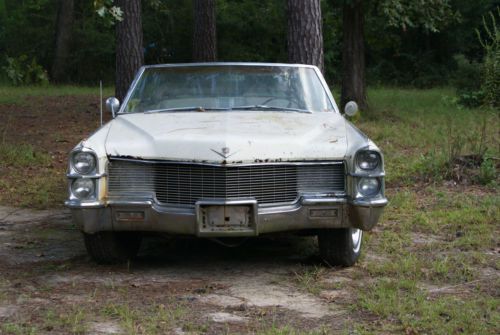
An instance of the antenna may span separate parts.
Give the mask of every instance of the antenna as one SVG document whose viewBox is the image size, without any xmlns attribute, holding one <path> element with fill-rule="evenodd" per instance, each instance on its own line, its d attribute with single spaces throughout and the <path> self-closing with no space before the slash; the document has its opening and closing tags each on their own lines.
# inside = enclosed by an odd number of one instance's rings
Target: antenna
<svg viewBox="0 0 500 335">
<path fill-rule="evenodd" d="M 103 93 L 102 80 L 100 80 L 100 124 L 102 127 L 103 123 Z"/>
</svg>

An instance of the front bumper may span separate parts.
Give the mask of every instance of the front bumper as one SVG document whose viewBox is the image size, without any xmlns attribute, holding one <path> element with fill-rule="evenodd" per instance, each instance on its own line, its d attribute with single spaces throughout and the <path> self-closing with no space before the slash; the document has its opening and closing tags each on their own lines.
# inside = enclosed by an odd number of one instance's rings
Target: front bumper
<svg viewBox="0 0 500 335">
<path fill-rule="evenodd" d="M 84 233 L 94 233 L 102 231 L 128 231 L 159 232 L 178 235 L 194 235 L 202 237 L 247 236 L 254 236 L 262 234 L 302 230 L 332 228 L 358 228 L 364 230 L 371 230 L 378 221 L 387 202 L 387 198 L 379 198 L 375 200 L 349 200 L 345 198 L 316 198 L 304 197 L 295 204 L 277 207 L 265 207 L 257 206 L 255 200 L 222 201 L 212 200 L 198 204 L 195 208 L 187 208 L 163 206 L 151 201 L 109 201 L 105 203 L 94 203 L 83 206 L 80 202 L 67 201 L 66 205 L 71 209 L 74 222 Z M 237 230 L 231 229 L 226 230 L 208 231 L 201 228 L 200 207 L 209 205 L 220 206 L 248 206 L 253 209 L 252 222 L 250 229 Z"/>
</svg>

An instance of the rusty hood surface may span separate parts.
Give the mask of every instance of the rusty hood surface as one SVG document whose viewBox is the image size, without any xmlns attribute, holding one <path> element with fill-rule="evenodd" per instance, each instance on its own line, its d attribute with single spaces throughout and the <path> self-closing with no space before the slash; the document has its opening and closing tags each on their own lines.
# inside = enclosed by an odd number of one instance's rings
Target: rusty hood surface
<svg viewBox="0 0 500 335">
<path fill-rule="evenodd" d="M 341 115 L 332 112 L 316 113 L 277 112 L 261 111 L 226 111 L 224 112 L 186 112 L 141 114 L 121 114 L 111 122 L 105 145 L 107 155 L 121 157 L 212 163 L 243 163 L 343 159 L 347 149 L 346 122 Z"/>
</svg>

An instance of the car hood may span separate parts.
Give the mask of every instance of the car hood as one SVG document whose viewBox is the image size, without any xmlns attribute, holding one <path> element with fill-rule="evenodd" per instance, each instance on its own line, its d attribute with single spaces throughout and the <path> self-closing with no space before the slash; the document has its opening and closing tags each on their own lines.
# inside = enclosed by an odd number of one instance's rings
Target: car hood
<svg viewBox="0 0 500 335">
<path fill-rule="evenodd" d="M 308 114 L 291 112 L 248 111 L 232 112 L 181 112 L 142 114 L 121 114 L 111 122 L 106 142 L 106 153 L 111 156 L 148 159 L 162 159 L 180 161 L 222 163 L 245 163 L 285 161 L 342 159 L 346 152 L 347 144 L 345 119 L 338 114 L 329 112 Z"/>
</svg>

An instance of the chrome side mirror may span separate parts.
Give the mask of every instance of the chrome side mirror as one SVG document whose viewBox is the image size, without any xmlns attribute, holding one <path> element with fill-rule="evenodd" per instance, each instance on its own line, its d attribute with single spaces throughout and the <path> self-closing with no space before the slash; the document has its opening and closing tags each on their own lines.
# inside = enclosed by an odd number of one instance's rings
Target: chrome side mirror
<svg viewBox="0 0 500 335">
<path fill-rule="evenodd" d="M 351 101 L 347 103 L 344 108 L 344 112 L 347 116 L 351 117 L 355 115 L 358 111 L 359 109 L 357 103 L 353 101 Z"/>
<path fill-rule="evenodd" d="M 113 117 L 114 118 L 120 107 L 120 102 L 117 98 L 113 97 L 111 97 L 106 100 L 106 106 L 107 110 L 111 112 Z"/>
</svg>

